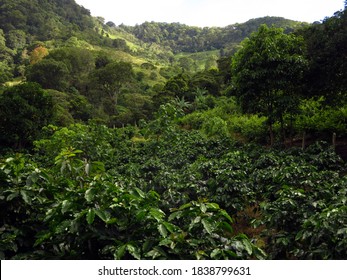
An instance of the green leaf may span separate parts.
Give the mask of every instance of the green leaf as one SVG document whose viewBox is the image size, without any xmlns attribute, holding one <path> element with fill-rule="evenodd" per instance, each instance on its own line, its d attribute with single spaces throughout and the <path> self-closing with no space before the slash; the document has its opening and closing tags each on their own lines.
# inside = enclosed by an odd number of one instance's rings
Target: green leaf
<svg viewBox="0 0 347 280">
<path fill-rule="evenodd" d="M 229 223 L 225 222 L 221 222 L 220 224 L 220 228 L 222 228 L 222 229 L 231 233 L 233 232 L 233 228 L 232 227 Z"/>
<path fill-rule="evenodd" d="M 206 213 L 207 209 L 206 205 L 202 203 L 200 206 L 200 209 L 202 213 Z"/>
<path fill-rule="evenodd" d="M 76 233 L 80 230 L 79 229 L 80 222 L 78 218 L 77 218 L 73 220 L 72 220 L 69 227 L 70 228 L 70 232 L 75 234 Z"/>
<path fill-rule="evenodd" d="M 140 252 L 139 248 L 138 248 L 131 244 L 127 244 L 127 249 L 128 251 L 135 259 L 140 260 L 141 258 Z"/>
<path fill-rule="evenodd" d="M 201 221 L 201 216 L 198 216 L 194 218 L 193 223 L 194 224 L 200 223 Z"/>
<path fill-rule="evenodd" d="M 166 238 L 162 240 L 161 240 L 159 244 L 159 246 L 163 246 L 172 247 L 172 244 L 175 244 L 172 239 L 173 238 L 169 239 L 171 238 Z"/>
<path fill-rule="evenodd" d="M 170 221 L 174 220 L 175 219 L 179 219 L 182 215 L 182 211 L 175 211 L 177 212 L 173 212 L 172 215 L 171 213 L 168 219 Z"/>
<path fill-rule="evenodd" d="M 342 228 L 337 231 L 337 235 L 340 235 L 345 234 L 343 235 L 347 234 L 347 228 Z"/>
<path fill-rule="evenodd" d="M 69 200 L 64 200 L 62 203 L 62 211 L 61 209 L 62 214 L 64 214 L 69 211 L 72 205 L 72 202 L 68 201 Z"/>
<path fill-rule="evenodd" d="M 158 226 L 158 229 L 161 235 L 165 238 L 167 237 L 168 233 L 166 228 L 165 225 L 161 224 Z"/>
<path fill-rule="evenodd" d="M 206 231 L 210 234 L 212 234 L 213 230 L 214 232 L 214 227 L 212 223 L 206 219 L 203 219 L 201 222 L 203 225 Z"/>
<path fill-rule="evenodd" d="M 85 172 L 87 176 L 89 176 L 91 168 L 91 164 L 90 163 L 86 163 L 85 168 Z"/>
<path fill-rule="evenodd" d="M 155 247 L 155 248 L 146 254 L 146 256 L 151 257 L 153 258 L 151 259 L 157 259 L 159 257 L 166 257 L 166 253 L 165 252 L 162 248 L 158 247 Z"/>
<path fill-rule="evenodd" d="M 121 246 L 116 250 L 115 256 L 116 254 L 116 259 L 119 260 L 121 260 L 125 254 L 126 248 L 127 248 L 127 244 L 125 244 Z"/>
<path fill-rule="evenodd" d="M 23 190 L 20 191 L 20 192 L 23 199 L 27 204 L 31 204 L 31 198 L 29 197 L 27 192 Z"/>
<path fill-rule="evenodd" d="M 94 222 L 95 216 L 95 211 L 93 209 L 89 209 L 87 214 L 86 219 L 88 223 L 88 224 L 92 224 Z"/>
<path fill-rule="evenodd" d="M 107 223 L 108 225 L 115 224 L 119 221 L 118 220 L 117 218 L 111 218 L 109 219 L 108 219 L 106 223 Z"/>
<path fill-rule="evenodd" d="M 44 233 L 39 233 L 37 236 L 37 238 L 35 242 L 34 247 L 35 247 L 42 244 L 44 241 L 49 239 L 50 237 L 51 239 L 52 233 L 48 232 L 50 233 L 42 232 Z"/>
<path fill-rule="evenodd" d="M 147 209 L 140 209 L 140 210 L 136 212 L 136 216 L 137 220 L 142 221 L 146 217 L 148 213 Z"/>
<path fill-rule="evenodd" d="M 146 239 L 144 243 L 142 245 L 142 252 L 145 252 L 143 253 L 150 251 L 148 250 L 152 249 L 153 245 L 153 240 L 149 239 Z"/>
<path fill-rule="evenodd" d="M 230 216 L 225 210 L 221 210 L 220 213 L 221 215 L 228 219 L 230 223 L 233 223 L 233 220 Z"/>
<path fill-rule="evenodd" d="M 110 214 L 106 211 L 105 211 L 98 209 L 94 209 L 95 213 L 102 221 L 107 222 L 110 218 Z"/>
<path fill-rule="evenodd" d="M 93 198 L 94 200 L 95 194 L 95 189 L 93 188 L 89 188 L 85 193 L 85 198 L 88 202 L 92 202 Z"/>
<path fill-rule="evenodd" d="M 253 247 L 251 243 L 248 239 L 243 239 L 242 242 L 244 246 L 244 247 L 249 255 L 252 255 L 253 249 Z"/>
<path fill-rule="evenodd" d="M 211 259 L 219 259 L 218 257 L 221 253 L 222 251 L 221 250 L 217 248 L 218 249 L 214 249 L 211 253 L 210 255 Z"/>
<path fill-rule="evenodd" d="M 148 193 L 148 198 L 152 200 L 153 201 L 158 201 L 160 199 L 160 195 L 156 192 L 154 190 L 150 190 Z"/>
<path fill-rule="evenodd" d="M 233 247 L 234 248 L 238 251 L 240 252 L 243 251 L 244 247 L 243 243 L 241 241 L 235 240 L 237 241 L 234 241 L 232 245 Z"/>
<path fill-rule="evenodd" d="M 172 233 L 178 230 L 178 227 L 172 224 L 167 222 L 163 222 L 163 224 L 170 233 Z"/>
<path fill-rule="evenodd" d="M 157 208 L 151 208 L 149 212 L 150 212 L 151 216 L 157 220 L 159 222 L 161 222 L 163 219 L 165 215 L 165 213 L 161 210 Z"/>
<path fill-rule="evenodd" d="M 185 205 L 180 206 L 179 210 L 183 210 L 191 207 L 192 205 L 192 203 L 186 203 L 188 204 L 183 204 Z"/>
<path fill-rule="evenodd" d="M 303 231 L 299 231 L 296 236 L 295 239 L 295 241 L 298 241 L 302 239 L 303 235 Z"/>
<path fill-rule="evenodd" d="M 145 198 L 145 194 L 142 190 L 138 188 L 134 188 L 134 189 L 138 195 L 142 198 Z"/>
<path fill-rule="evenodd" d="M 8 196 L 6 200 L 9 201 L 10 201 L 19 196 L 19 192 L 16 191 L 14 192 Z"/>
<path fill-rule="evenodd" d="M 206 203 L 207 208 L 211 210 L 219 210 L 220 208 L 220 206 L 216 203 Z"/>
</svg>

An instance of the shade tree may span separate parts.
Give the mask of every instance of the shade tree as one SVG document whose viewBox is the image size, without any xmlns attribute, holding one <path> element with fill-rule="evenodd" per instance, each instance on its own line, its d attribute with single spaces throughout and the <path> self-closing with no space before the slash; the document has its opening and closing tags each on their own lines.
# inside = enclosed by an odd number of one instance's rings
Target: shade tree
<svg viewBox="0 0 347 280">
<path fill-rule="evenodd" d="M 134 79 L 134 74 L 131 63 L 121 61 L 119 62 L 113 62 L 109 63 L 105 66 L 95 70 L 90 74 L 91 86 L 98 90 L 100 94 L 105 96 L 110 103 L 110 115 L 116 115 L 117 111 L 118 100 L 123 88 L 130 82 Z"/>
<path fill-rule="evenodd" d="M 307 67 L 307 62 L 304 56 L 304 45 L 303 38 L 292 34 L 285 34 L 282 29 L 262 25 L 257 32 L 253 33 L 250 38 L 243 41 L 242 47 L 235 55 L 232 59 L 232 76 L 233 92 L 237 97 L 242 108 L 245 113 L 259 113 L 267 117 L 271 144 L 274 145 L 274 137 L 273 126 L 276 121 L 280 122 L 283 129 L 283 117 L 285 113 L 290 113 L 295 111 L 298 104 L 298 96 L 300 82 Z"/>
<path fill-rule="evenodd" d="M 6 88 L 4 92 L 0 97 L 0 145 L 6 147 L 25 148 L 30 147 L 33 141 L 39 137 L 41 130 L 41 128 L 49 123 L 53 115 L 53 105 L 51 96 L 44 91 L 39 84 L 28 82 L 15 86 Z"/>
</svg>

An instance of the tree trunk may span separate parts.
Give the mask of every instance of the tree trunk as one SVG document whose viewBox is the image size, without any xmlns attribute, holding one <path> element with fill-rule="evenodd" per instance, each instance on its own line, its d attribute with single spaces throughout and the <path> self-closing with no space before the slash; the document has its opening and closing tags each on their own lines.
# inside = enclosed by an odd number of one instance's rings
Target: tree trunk
<svg viewBox="0 0 347 280">
<path fill-rule="evenodd" d="M 273 124 L 271 123 L 270 122 L 269 127 L 270 142 L 270 146 L 273 147 L 274 145 L 274 139 Z"/>
<path fill-rule="evenodd" d="M 284 121 L 282 113 L 280 116 L 281 135 L 281 141 L 283 144 L 284 146 L 285 144 L 285 138 L 286 138 L 284 126 Z"/>
<path fill-rule="evenodd" d="M 303 133 L 302 142 L 302 150 L 306 149 L 305 148 L 306 134 L 305 130 Z"/>
<path fill-rule="evenodd" d="M 291 113 L 290 122 L 290 145 L 292 148 L 294 140 L 293 139 L 293 133 L 294 135 L 293 130 L 293 116 Z"/>
</svg>

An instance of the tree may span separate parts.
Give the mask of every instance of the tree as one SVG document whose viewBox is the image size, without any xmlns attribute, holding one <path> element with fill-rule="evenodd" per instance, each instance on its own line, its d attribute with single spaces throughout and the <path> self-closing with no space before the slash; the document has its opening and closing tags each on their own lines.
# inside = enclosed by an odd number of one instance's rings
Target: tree
<svg viewBox="0 0 347 280">
<path fill-rule="evenodd" d="M 271 146 L 274 144 L 273 124 L 279 120 L 283 129 L 283 114 L 294 111 L 297 106 L 298 100 L 298 86 L 305 70 L 307 63 L 303 55 L 303 38 L 293 34 L 285 35 L 282 29 L 276 28 L 270 28 L 263 24 L 257 32 L 251 34 L 250 38 L 243 41 L 242 47 L 235 55 L 232 60 L 232 81 L 234 88 L 234 92 L 237 97 L 244 112 L 251 113 L 260 113 L 264 115 L 268 118 L 268 122 Z"/>
<path fill-rule="evenodd" d="M 115 28 L 116 26 L 116 24 L 114 22 L 110 21 L 109 21 L 105 24 L 108 26 L 112 28 Z"/>
<path fill-rule="evenodd" d="M 179 60 L 179 65 L 182 69 L 182 71 L 192 72 L 193 68 L 196 68 L 196 65 L 193 59 L 189 57 L 181 57 Z"/>
<path fill-rule="evenodd" d="M 39 45 L 30 53 L 30 64 L 33 65 L 36 63 L 37 63 L 43 59 L 44 57 L 48 55 L 48 49 L 43 46 Z"/>
<path fill-rule="evenodd" d="M 116 108 L 118 104 L 118 99 L 120 94 L 123 87 L 134 78 L 134 73 L 131 64 L 126 62 L 111 62 L 104 67 L 97 69 L 92 72 L 92 79 L 95 87 L 99 88 L 105 93 L 106 93 L 110 100 L 112 104 L 113 110 L 112 115 L 116 114 Z"/>
<path fill-rule="evenodd" d="M 90 50 L 76 47 L 68 47 L 66 48 L 61 48 L 51 51 L 48 58 L 50 58 L 60 62 L 64 62 L 68 69 L 69 73 L 69 85 L 74 87 L 81 91 L 83 90 L 86 84 L 90 74 L 95 68 L 95 58 Z"/>
<path fill-rule="evenodd" d="M 212 95 L 217 97 L 220 93 L 222 81 L 219 77 L 219 73 L 215 70 L 211 69 L 212 70 L 206 71 L 207 70 L 200 72 L 197 73 L 191 78 L 190 83 L 190 87 L 194 89 L 198 88 L 205 89 Z"/>
<path fill-rule="evenodd" d="M 189 76 L 185 74 L 180 74 L 178 75 L 173 77 L 169 79 L 165 85 L 163 90 L 165 95 L 167 95 L 173 98 L 177 96 L 177 97 L 181 98 L 186 96 L 189 91 L 189 82 L 190 76 Z"/>
<path fill-rule="evenodd" d="M 39 84 L 28 82 L 19 85 L 7 88 L 1 96 L 0 94 L 0 144 L 8 147 L 25 148 L 32 144 L 33 140 L 37 139 L 41 131 L 41 128 L 49 123 L 53 114 L 53 105 L 51 97 L 43 90 Z"/>
<path fill-rule="evenodd" d="M 329 103 L 336 103 L 340 104 L 342 98 L 346 98 L 347 86 L 347 65 L 346 61 L 347 51 L 347 6 L 344 11 L 335 13 L 333 17 L 325 19 L 323 23 L 313 25 L 309 28 L 304 30 L 303 34 L 307 45 L 307 54 L 310 64 L 310 68 L 307 77 L 307 92 L 312 96 L 316 95 L 320 96 L 324 95 Z"/>
<path fill-rule="evenodd" d="M 12 70 L 7 63 L 1 62 L 0 63 L 0 84 L 4 83 L 12 79 L 13 76 L 12 71 Z"/>
<path fill-rule="evenodd" d="M 15 50 L 24 48 L 26 44 L 26 34 L 24 31 L 20 30 L 10 30 L 7 36 L 7 44 L 11 49 L 15 49 Z"/>
<path fill-rule="evenodd" d="M 9 80 L 13 77 L 13 70 L 11 67 L 13 61 L 12 56 L 12 51 L 6 46 L 7 42 L 5 35 L 2 29 L 0 29 L 0 84 L 1 84 Z"/>
<path fill-rule="evenodd" d="M 95 65 L 96 69 L 98 69 L 104 67 L 108 64 L 112 62 L 111 58 L 110 57 L 109 53 L 108 53 L 104 51 L 100 51 L 97 56 L 95 60 Z"/>
<path fill-rule="evenodd" d="M 43 88 L 50 89 L 63 90 L 67 88 L 68 84 L 69 72 L 67 67 L 64 62 L 53 60 L 55 59 L 43 59 L 43 60 L 31 66 L 27 70 L 27 80 L 32 82 L 36 82 L 40 84 Z"/>
</svg>

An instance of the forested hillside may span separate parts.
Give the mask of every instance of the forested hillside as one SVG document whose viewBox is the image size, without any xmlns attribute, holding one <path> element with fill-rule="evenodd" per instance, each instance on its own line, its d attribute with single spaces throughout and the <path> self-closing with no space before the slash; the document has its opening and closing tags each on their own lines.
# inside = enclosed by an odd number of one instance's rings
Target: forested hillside
<svg viewBox="0 0 347 280">
<path fill-rule="evenodd" d="M 296 22 L 276 17 L 259 18 L 221 28 L 197 28 L 178 23 L 148 22 L 134 26 L 116 25 L 99 17 L 91 17 L 89 11 L 70 0 L 52 0 L 18 1 L 0 0 L 0 259 L 347 259 L 347 211 L 346 202 L 347 180 L 347 8 L 320 22 L 312 24 Z"/>
<path fill-rule="evenodd" d="M 23 30 L 28 41 L 33 39 L 42 40 L 59 39 L 63 38 L 67 39 L 72 34 L 80 31 L 84 31 L 93 28 L 94 24 L 89 11 L 78 5 L 72 0 L 35 0 L 31 1 L 23 0 L 18 1 L 2 0 L 0 4 L 1 13 L 0 18 L 0 26 L 6 34 L 10 33 L 14 36 L 16 31 Z"/>
<path fill-rule="evenodd" d="M 278 17 L 265 17 L 263 18 L 253 19 L 241 24 L 237 23 L 223 28 L 213 27 L 209 28 L 209 27 L 202 28 L 189 26 L 177 23 L 165 23 L 147 22 L 133 27 L 120 25 L 119 27 L 135 35 L 139 39 L 147 43 L 156 43 L 170 48 L 174 53 L 185 52 L 190 52 L 190 53 L 214 50 L 220 50 L 222 51 L 238 44 L 244 39 L 249 36 L 252 32 L 256 31 L 261 24 L 266 24 L 269 26 L 283 27 L 286 33 L 291 32 L 298 28 L 307 25 L 307 24 L 289 20 Z"/>
</svg>

